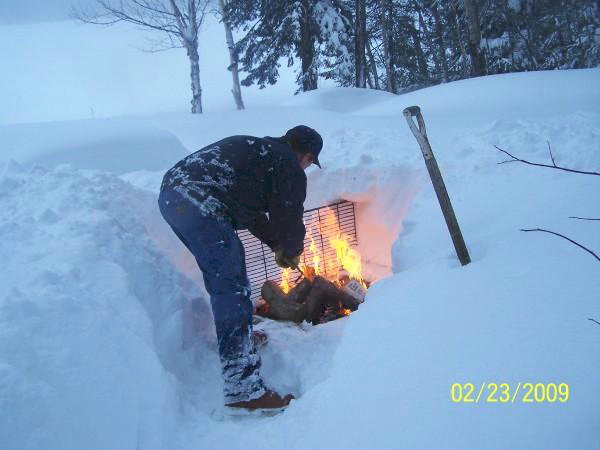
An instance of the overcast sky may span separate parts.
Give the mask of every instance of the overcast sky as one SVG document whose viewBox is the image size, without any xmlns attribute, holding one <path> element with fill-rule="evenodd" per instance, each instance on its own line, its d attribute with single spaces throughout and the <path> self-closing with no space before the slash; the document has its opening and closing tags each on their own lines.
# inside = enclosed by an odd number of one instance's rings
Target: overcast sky
<svg viewBox="0 0 600 450">
<path fill-rule="evenodd" d="M 61 20 L 68 19 L 71 5 L 80 3 L 85 4 L 93 3 L 93 0 L 0 0 L 0 24 L 23 23 Z"/>
</svg>

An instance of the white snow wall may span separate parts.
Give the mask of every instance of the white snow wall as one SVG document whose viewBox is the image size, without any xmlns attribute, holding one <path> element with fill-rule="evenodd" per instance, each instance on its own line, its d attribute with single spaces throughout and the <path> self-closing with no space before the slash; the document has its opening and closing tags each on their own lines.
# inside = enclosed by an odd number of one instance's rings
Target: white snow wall
<svg viewBox="0 0 600 450">
<path fill-rule="evenodd" d="M 2 448 L 27 449 L 50 448 L 73 449 L 149 449 L 168 448 L 166 440 L 175 425 L 178 407 L 177 385 L 171 372 L 181 344 L 181 306 L 183 299 L 199 295 L 195 287 L 177 271 L 156 249 L 143 224 L 148 222 L 161 227 L 153 195 L 136 189 L 114 176 L 105 173 L 78 171 L 63 165 L 52 171 L 36 168 L 27 171 L 15 163 L 7 163 L 0 171 L 0 255 L 2 262 L 0 290 L 0 399 Z"/>
</svg>

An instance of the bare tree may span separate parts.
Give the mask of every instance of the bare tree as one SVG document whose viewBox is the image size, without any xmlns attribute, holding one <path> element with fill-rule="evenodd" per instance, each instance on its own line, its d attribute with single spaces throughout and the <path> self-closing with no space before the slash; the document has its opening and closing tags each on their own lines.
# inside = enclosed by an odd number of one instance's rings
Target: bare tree
<svg viewBox="0 0 600 450">
<path fill-rule="evenodd" d="M 80 8 L 75 8 L 72 13 L 76 18 L 86 23 L 102 25 L 110 25 L 120 22 L 127 22 L 145 28 L 162 32 L 164 38 L 157 42 L 154 51 L 165 50 L 171 48 L 185 48 L 189 59 L 192 95 L 191 106 L 191 113 L 202 113 L 202 91 L 200 81 L 199 54 L 198 49 L 198 34 L 206 14 L 210 0 L 95 0 L 96 8 L 84 10 Z"/>
<path fill-rule="evenodd" d="M 230 65 L 227 69 L 231 71 L 233 83 L 232 93 L 238 110 L 242 110 L 245 109 L 242 97 L 239 76 L 239 55 L 235 45 L 230 21 L 227 12 L 226 6 L 232 0 L 219 0 L 219 10 L 226 34 L 226 40 L 230 57 Z"/>
</svg>

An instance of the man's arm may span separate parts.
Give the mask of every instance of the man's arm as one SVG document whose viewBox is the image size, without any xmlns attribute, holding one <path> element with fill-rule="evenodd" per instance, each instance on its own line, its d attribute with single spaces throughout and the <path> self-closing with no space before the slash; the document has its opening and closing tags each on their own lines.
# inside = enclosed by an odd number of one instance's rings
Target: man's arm
<svg viewBox="0 0 600 450">
<path fill-rule="evenodd" d="M 266 245 L 272 250 L 278 245 L 272 226 L 269 220 L 265 214 L 260 214 L 252 223 L 248 225 L 248 231 Z"/>
<path fill-rule="evenodd" d="M 284 161 L 282 167 L 273 175 L 272 191 L 269 202 L 269 217 L 271 227 L 278 245 L 282 247 L 284 256 L 291 258 L 301 254 L 304 247 L 305 227 L 303 221 L 303 205 L 306 195 L 306 176 L 300 167 L 290 167 L 288 161 Z"/>
</svg>

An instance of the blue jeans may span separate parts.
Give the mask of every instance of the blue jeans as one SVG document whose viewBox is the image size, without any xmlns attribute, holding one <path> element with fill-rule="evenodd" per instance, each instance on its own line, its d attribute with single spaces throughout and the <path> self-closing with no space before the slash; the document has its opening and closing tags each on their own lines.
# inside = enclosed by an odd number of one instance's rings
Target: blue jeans
<svg viewBox="0 0 600 450">
<path fill-rule="evenodd" d="M 249 400 L 260 397 L 266 391 L 259 373 L 261 361 L 254 348 L 252 336 L 252 319 L 253 307 L 250 298 L 250 289 L 246 273 L 244 249 L 231 223 L 227 218 L 215 213 L 215 198 L 208 196 L 208 201 L 197 195 L 191 196 L 188 188 L 181 186 L 164 186 L 160 193 L 158 202 L 161 214 L 179 238 L 193 254 L 203 274 L 206 290 L 210 296 L 224 378 L 224 387 L 226 403 Z"/>
</svg>

